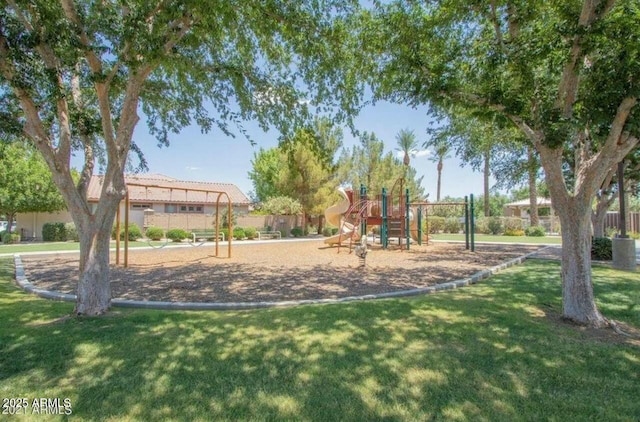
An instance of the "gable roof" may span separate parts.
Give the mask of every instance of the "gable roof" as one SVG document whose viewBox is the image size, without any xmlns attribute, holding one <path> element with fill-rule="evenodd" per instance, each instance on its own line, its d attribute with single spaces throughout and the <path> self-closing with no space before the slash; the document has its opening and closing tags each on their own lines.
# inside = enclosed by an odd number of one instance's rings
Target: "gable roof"
<svg viewBox="0 0 640 422">
<path fill-rule="evenodd" d="M 212 191 L 225 192 L 229 197 L 232 203 L 241 205 L 250 204 L 250 200 L 236 185 L 228 183 L 201 182 L 195 181 L 182 181 L 160 174 L 137 174 L 133 175 L 125 175 L 125 180 L 127 184 L 143 185 L 141 186 L 128 186 L 130 202 L 161 203 L 182 203 L 215 204 L 218 198 L 218 194 L 202 191 Z M 98 201 L 102 189 L 103 175 L 93 175 L 90 181 L 88 191 L 88 201 Z M 226 195 L 220 195 L 220 203 L 226 203 Z"/>
</svg>

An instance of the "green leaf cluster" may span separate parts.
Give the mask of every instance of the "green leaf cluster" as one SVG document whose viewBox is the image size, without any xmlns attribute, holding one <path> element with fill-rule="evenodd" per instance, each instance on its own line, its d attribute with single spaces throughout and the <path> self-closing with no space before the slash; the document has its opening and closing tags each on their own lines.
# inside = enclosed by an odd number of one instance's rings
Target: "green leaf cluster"
<svg viewBox="0 0 640 422">
<path fill-rule="evenodd" d="M 53 182 L 51 174 L 43 159 L 29 144 L 23 141 L 17 141 L 9 143 L 0 143 L 0 213 L 13 218 L 17 213 L 38 212 L 53 212 L 65 209 L 65 204 L 57 188 Z"/>
</svg>

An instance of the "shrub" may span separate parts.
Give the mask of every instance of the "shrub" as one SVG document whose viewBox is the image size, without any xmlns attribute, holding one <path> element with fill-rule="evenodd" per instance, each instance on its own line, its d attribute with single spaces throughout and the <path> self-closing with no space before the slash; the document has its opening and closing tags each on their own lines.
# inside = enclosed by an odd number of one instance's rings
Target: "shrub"
<svg viewBox="0 0 640 422">
<path fill-rule="evenodd" d="M 595 238 L 592 240 L 591 255 L 592 260 L 598 260 L 605 261 L 612 260 L 612 239 L 604 237 L 606 238 Z"/>
<path fill-rule="evenodd" d="M 65 240 L 70 241 L 79 242 L 79 235 L 74 223 L 70 222 L 65 224 L 65 236 L 66 236 Z"/>
<path fill-rule="evenodd" d="M 147 228 L 145 232 L 146 237 L 151 240 L 156 241 L 161 240 L 164 234 L 164 231 L 159 227 L 152 226 Z"/>
<path fill-rule="evenodd" d="M 248 227 L 244 229 L 244 230 L 246 238 L 250 240 L 255 239 L 257 235 L 257 229 L 252 227 Z"/>
<path fill-rule="evenodd" d="M 491 234 L 490 233 L 488 225 L 490 220 L 491 219 L 483 217 L 474 220 L 475 228 L 475 233 L 487 234 Z"/>
<path fill-rule="evenodd" d="M 324 227 L 322 231 L 322 235 L 326 237 L 330 237 L 332 234 L 332 229 L 328 227 Z"/>
<path fill-rule="evenodd" d="M 1 238 L 3 244 L 12 244 L 19 243 L 20 241 L 20 234 L 16 233 L 11 233 L 3 230 Z"/>
<path fill-rule="evenodd" d="M 286 238 L 287 236 L 286 230 L 279 230 L 279 231 L 281 234 L 281 238 Z"/>
<path fill-rule="evenodd" d="M 605 230 L 605 237 L 612 238 L 616 236 L 618 232 L 618 229 L 614 227 L 607 227 Z"/>
<path fill-rule="evenodd" d="M 434 216 L 430 216 L 426 218 L 427 229 L 429 233 L 434 234 L 434 233 L 438 233 L 444 230 L 445 224 L 445 219 L 444 217 Z"/>
<path fill-rule="evenodd" d="M 227 240 L 229 239 L 229 232 L 228 228 L 224 227 L 226 228 L 220 228 L 219 231 L 220 234 L 224 235 L 224 239 Z M 214 232 L 215 234 L 215 230 L 214 228 Z"/>
<path fill-rule="evenodd" d="M 174 242 L 180 242 L 188 237 L 189 237 L 189 233 L 183 229 L 177 228 L 167 230 L 166 237 Z"/>
<path fill-rule="evenodd" d="M 335 227 L 334 227 L 332 228 L 331 229 L 331 235 L 335 235 L 339 232 L 339 228 Z"/>
<path fill-rule="evenodd" d="M 134 241 L 142 237 L 142 231 L 138 225 L 134 223 L 130 223 L 128 227 L 129 236 L 128 241 Z M 124 226 L 121 226 L 120 233 L 120 240 L 124 240 L 124 236 L 125 232 Z M 112 232 L 111 238 L 115 240 L 116 238 L 116 226 L 114 225 Z"/>
<path fill-rule="evenodd" d="M 138 225 L 134 223 L 130 223 L 128 229 L 128 240 L 130 241 L 134 241 L 142 237 L 143 237 L 142 232 Z M 124 229 L 121 235 L 121 239 L 125 238 L 124 237 Z"/>
<path fill-rule="evenodd" d="M 502 220 L 500 217 L 490 217 L 487 223 L 488 234 L 497 235 L 501 233 L 502 233 L 503 229 Z"/>
<path fill-rule="evenodd" d="M 525 232 L 526 236 L 535 237 L 544 237 L 546 234 L 545 228 L 541 226 L 530 226 L 525 229 Z"/>
<path fill-rule="evenodd" d="M 505 228 L 504 235 L 507 236 L 524 236 L 525 234 L 524 230 L 519 229 L 507 228 L 506 230 Z"/>
<path fill-rule="evenodd" d="M 291 235 L 292 235 L 297 238 L 298 237 L 302 237 L 304 234 L 304 232 L 302 228 L 300 227 L 296 227 L 291 229 Z"/>
<path fill-rule="evenodd" d="M 449 233 L 456 234 L 460 232 L 462 226 L 457 217 L 448 217 L 445 219 L 444 226 L 444 231 L 445 233 Z"/>
<path fill-rule="evenodd" d="M 65 223 L 59 222 L 55 222 L 51 223 L 44 223 L 42 230 L 42 235 L 43 241 L 66 241 L 67 239 L 65 228 Z"/>
<path fill-rule="evenodd" d="M 234 239 L 239 240 L 241 240 L 245 238 L 245 230 L 241 227 L 236 227 L 234 228 L 233 229 L 233 235 Z"/>
<path fill-rule="evenodd" d="M 505 230 L 509 229 L 514 230 L 524 230 L 523 224 L 523 220 L 521 218 L 515 217 L 505 217 L 503 222 Z"/>
</svg>

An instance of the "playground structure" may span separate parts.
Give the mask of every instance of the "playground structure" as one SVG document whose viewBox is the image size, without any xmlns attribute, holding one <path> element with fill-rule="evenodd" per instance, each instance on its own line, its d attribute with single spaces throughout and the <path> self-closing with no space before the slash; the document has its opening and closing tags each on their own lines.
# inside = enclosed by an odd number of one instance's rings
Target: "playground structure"
<svg viewBox="0 0 640 422">
<path fill-rule="evenodd" d="M 401 250 L 410 248 L 411 240 L 416 241 L 420 246 L 423 241 L 429 243 L 428 229 L 424 234 L 422 229 L 423 215 L 426 219 L 427 207 L 442 206 L 464 206 L 464 220 L 465 248 L 475 252 L 473 206 L 473 195 L 470 195 L 470 202 L 466 196 L 464 202 L 433 203 L 425 202 L 411 202 L 408 189 L 402 190 L 403 179 L 399 179 L 389 193 L 383 187 L 381 195 L 370 197 L 362 184 L 358 195 L 351 189 L 338 188 L 341 198 L 339 202 L 325 210 L 325 218 L 328 223 L 338 227 L 338 233 L 324 240 L 325 244 L 342 246 L 345 241 L 350 249 L 359 242 L 363 234 L 367 235 L 367 227 L 372 226 L 380 226 L 380 242 L 383 249 L 387 249 L 391 239 L 397 238 Z"/>
<path fill-rule="evenodd" d="M 204 193 L 207 198 L 209 194 L 216 195 L 216 206 L 215 217 L 213 226 L 215 245 L 215 257 L 219 257 L 220 219 L 220 202 L 222 195 L 226 196 L 227 210 L 227 222 L 229 234 L 233 232 L 232 221 L 232 214 L 231 201 L 229 195 L 225 192 L 221 191 L 189 188 L 178 188 L 169 186 L 128 183 L 124 201 L 124 246 L 123 250 L 124 254 L 123 266 L 127 269 L 128 265 L 129 219 L 130 199 L 129 190 L 130 187 L 142 187 L 146 189 L 164 189 L 169 190 L 171 197 L 174 190 L 180 191 L 184 191 L 185 202 L 189 192 L 195 192 Z M 120 264 L 120 248 L 121 212 L 119 206 L 116 215 L 116 257 L 115 255 L 116 265 Z M 227 258 L 231 258 L 232 248 L 232 236 L 228 236 L 227 243 Z"/>
</svg>

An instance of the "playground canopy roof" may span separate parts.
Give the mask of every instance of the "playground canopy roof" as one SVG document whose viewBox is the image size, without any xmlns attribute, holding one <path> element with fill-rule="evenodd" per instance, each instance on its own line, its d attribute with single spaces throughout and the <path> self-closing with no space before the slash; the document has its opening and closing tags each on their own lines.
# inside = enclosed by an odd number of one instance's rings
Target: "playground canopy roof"
<svg viewBox="0 0 640 422">
<path fill-rule="evenodd" d="M 202 191 L 212 191 L 225 192 L 229 197 L 232 203 L 240 205 L 250 204 L 250 200 L 235 184 L 223 183 L 188 181 L 182 181 L 160 174 L 142 174 L 138 175 L 125 175 L 125 182 L 143 186 L 129 186 L 130 201 L 135 202 L 164 203 L 183 203 L 216 204 L 217 194 L 208 194 Z M 103 179 L 101 175 L 93 175 L 89 184 L 88 195 L 89 201 L 98 201 L 102 187 Z M 221 199 L 226 202 L 224 195 Z"/>
</svg>

